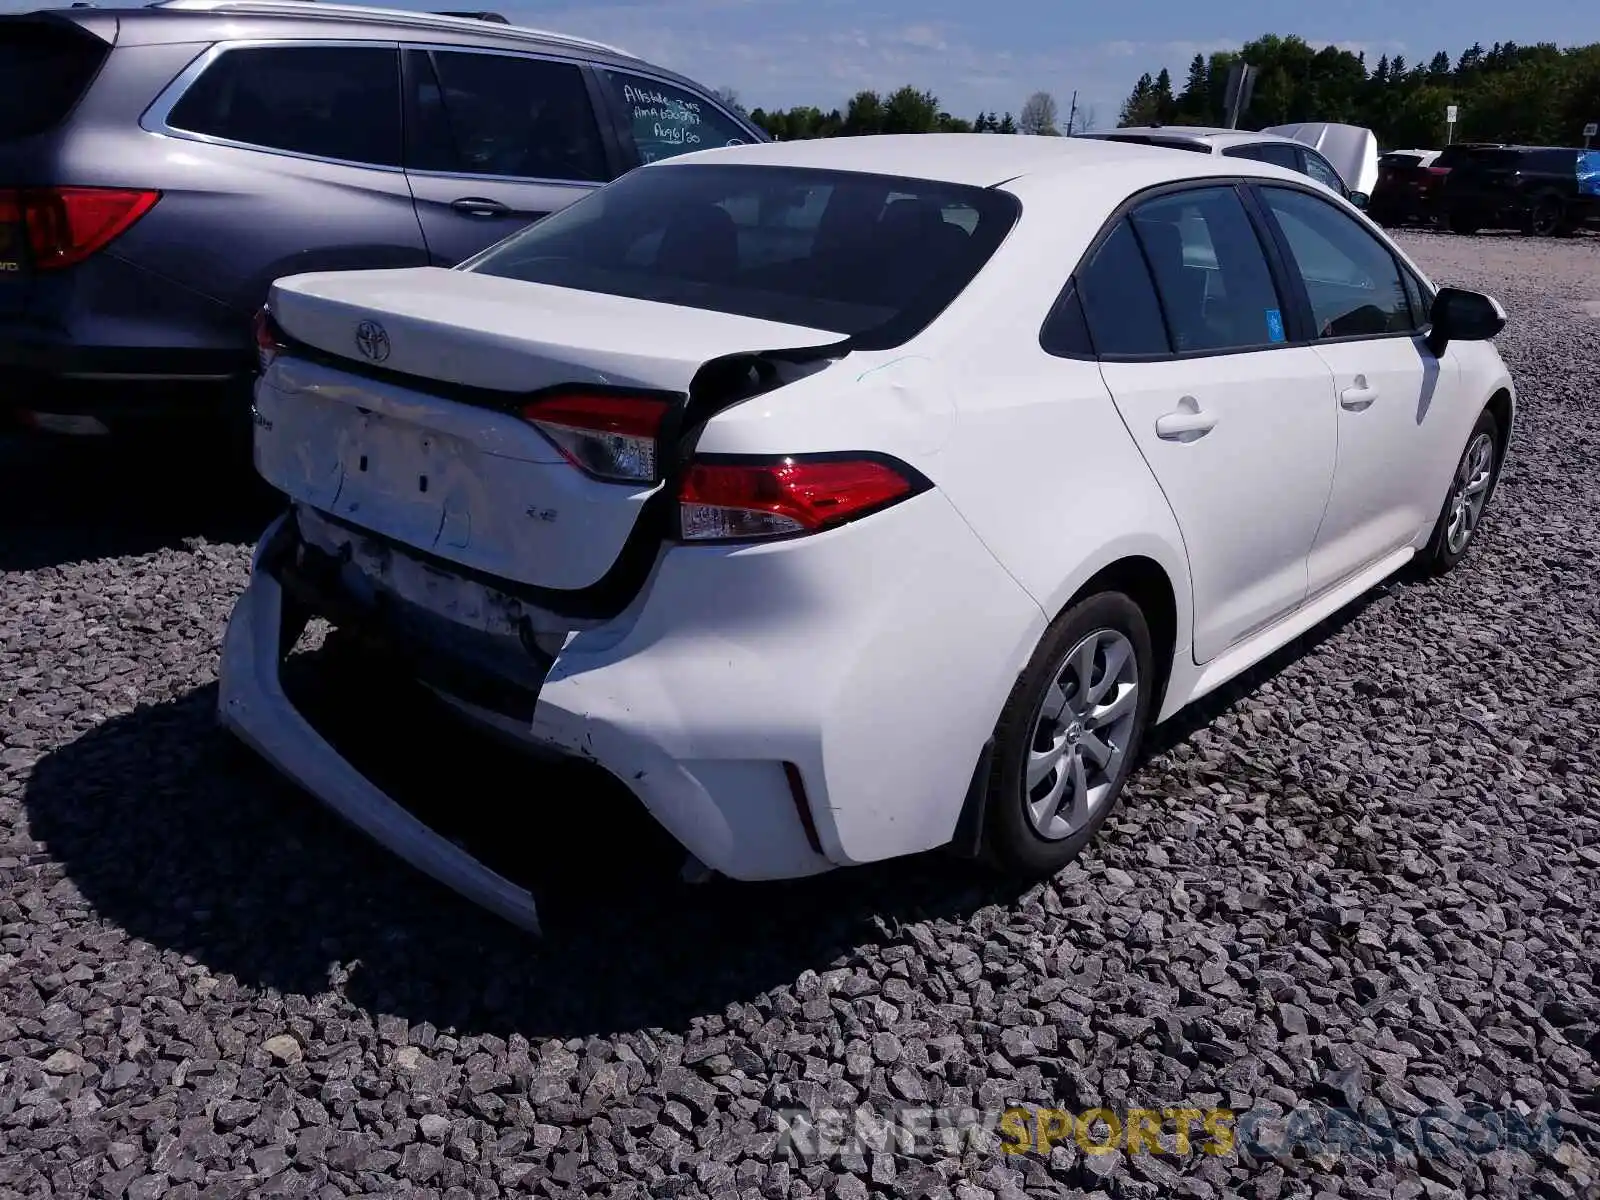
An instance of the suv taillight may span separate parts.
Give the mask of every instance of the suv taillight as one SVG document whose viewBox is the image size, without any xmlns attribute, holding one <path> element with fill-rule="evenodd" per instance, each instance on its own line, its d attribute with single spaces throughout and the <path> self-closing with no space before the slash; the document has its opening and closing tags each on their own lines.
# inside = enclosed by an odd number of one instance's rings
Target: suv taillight
<svg viewBox="0 0 1600 1200">
<path fill-rule="evenodd" d="M 683 541 L 699 542 L 777 538 L 820 532 L 877 512 L 928 489 L 932 485 L 911 467 L 883 455 L 845 454 L 787 456 L 761 460 L 708 456 L 691 463 L 679 490 L 679 527 Z"/>
<path fill-rule="evenodd" d="M 41 271 L 56 270 L 76 265 L 98 252 L 148 212 L 161 197 L 157 191 L 88 187 L 46 187 L 42 188 L 0 189 L 0 223 L 19 224 L 25 229 L 34 269 Z"/>
<path fill-rule="evenodd" d="M 659 435 L 673 402 L 660 398 L 611 394 L 565 393 L 536 400 L 523 407 L 521 416 L 545 435 L 572 464 L 592 477 L 609 482 L 648 484 L 660 481 Z"/>
</svg>

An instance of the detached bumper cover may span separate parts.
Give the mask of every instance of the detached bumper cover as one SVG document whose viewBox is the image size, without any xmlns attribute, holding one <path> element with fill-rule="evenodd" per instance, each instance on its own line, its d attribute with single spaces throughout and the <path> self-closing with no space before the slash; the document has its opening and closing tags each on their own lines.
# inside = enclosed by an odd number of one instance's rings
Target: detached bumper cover
<svg viewBox="0 0 1600 1200">
<path fill-rule="evenodd" d="M 269 574 L 257 570 L 230 618 L 224 641 L 219 696 L 219 717 L 222 724 L 284 774 L 354 826 L 418 870 L 530 933 L 541 932 L 532 894 L 498 875 L 410 814 L 357 771 L 301 716 L 284 692 L 280 678 L 284 604 L 283 589 Z M 284 531 L 288 518 L 281 518 L 261 541 L 264 552 Z"/>
<path fill-rule="evenodd" d="M 570 633 L 535 689 L 531 714 L 431 670 L 399 628 L 386 638 L 382 613 L 372 635 L 391 647 L 405 671 L 476 723 L 524 747 L 594 762 L 630 790 L 668 834 L 703 865 L 735 881 L 791 879 L 946 846 L 958 837 L 970 783 L 1005 700 L 1043 632 L 1046 616 L 937 491 L 812 539 L 753 545 L 676 546 L 662 555 L 645 599 L 615 621 Z M 527 929 L 538 928 L 531 896 L 412 816 L 323 738 L 280 683 L 285 614 L 317 609 L 315 556 L 297 553 L 304 526 L 287 518 L 267 533 L 224 642 L 220 704 L 222 721 L 278 768 L 374 839 L 441 883 Z M 340 628 L 359 629 L 362 618 L 323 611 Z M 466 647 L 437 645 L 459 670 Z"/>
</svg>

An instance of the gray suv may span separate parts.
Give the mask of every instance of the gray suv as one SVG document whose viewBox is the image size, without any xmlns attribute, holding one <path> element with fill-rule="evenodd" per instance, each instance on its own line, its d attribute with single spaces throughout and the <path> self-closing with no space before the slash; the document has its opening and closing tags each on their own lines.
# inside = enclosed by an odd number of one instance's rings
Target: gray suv
<svg viewBox="0 0 1600 1200">
<path fill-rule="evenodd" d="M 767 138 L 693 82 L 597 42 L 508 26 L 492 14 L 423 14 L 284 0 L 173 0 L 148 7 L 59 9 L 0 19 L 0 345 L 0 419 L 68 433 L 103 433 L 165 417 L 245 416 L 255 354 L 250 320 L 276 277 L 313 270 L 453 265 L 643 162 L 697 149 Z"/>
</svg>

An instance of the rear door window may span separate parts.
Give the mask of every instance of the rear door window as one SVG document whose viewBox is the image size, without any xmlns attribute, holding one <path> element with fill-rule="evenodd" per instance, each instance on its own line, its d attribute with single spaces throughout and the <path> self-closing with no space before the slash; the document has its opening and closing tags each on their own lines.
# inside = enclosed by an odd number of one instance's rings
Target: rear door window
<svg viewBox="0 0 1600 1200">
<path fill-rule="evenodd" d="M 1131 222 L 1150 265 L 1175 350 L 1182 352 L 1211 352 L 1264 347 L 1287 340 L 1282 309 L 1261 242 L 1237 192 L 1232 187 L 1210 187 L 1187 190 L 1147 201 L 1133 212 Z"/>
<path fill-rule="evenodd" d="M 105 43 L 67 23 L 0 20 L 0 142 L 29 137 L 46 131 L 62 121 L 86 91 L 110 49 Z"/>
<path fill-rule="evenodd" d="M 695 151 L 755 141 L 750 133 L 704 97 L 675 86 L 629 73 L 601 68 L 596 72 L 611 92 L 631 134 L 641 162 L 647 163 Z"/>
<path fill-rule="evenodd" d="M 610 177 L 594 111 L 579 67 L 573 63 L 521 56 L 460 51 L 412 51 L 417 83 L 412 120 L 407 131 L 407 168 L 420 171 L 598 183 Z"/>
<path fill-rule="evenodd" d="M 181 98 L 167 119 L 170 127 L 200 135 L 280 151 L 348 162 L 397 167 L 401 161 L 401 97 L 398 50 L 390 46 L 286 46 L 278 47 L 242 47 L 224 51 Z"/>
</svg>

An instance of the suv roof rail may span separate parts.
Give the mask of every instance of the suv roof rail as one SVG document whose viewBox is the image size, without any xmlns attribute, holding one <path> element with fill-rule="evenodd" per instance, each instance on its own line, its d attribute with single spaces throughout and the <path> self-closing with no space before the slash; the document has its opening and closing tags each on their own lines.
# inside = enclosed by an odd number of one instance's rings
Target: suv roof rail
<svg viewBox="0 0 1600 1200">
<path fill-rule="evenodd" d="M 330 15 L 352 20 L 426 28 L 481 31 L 484 23 L 498 24 L 503 35 L 604 52 L 630 58 L 635 56 L 620 48 L 597 41 L 551 31 L 512 25 L 497 13 L 432 13 L 334 3 L 322 3 L 317 0 L 153 0 L 147 8 L 202 12 L 252 12 L 262 15 Z"/>
</svg>

